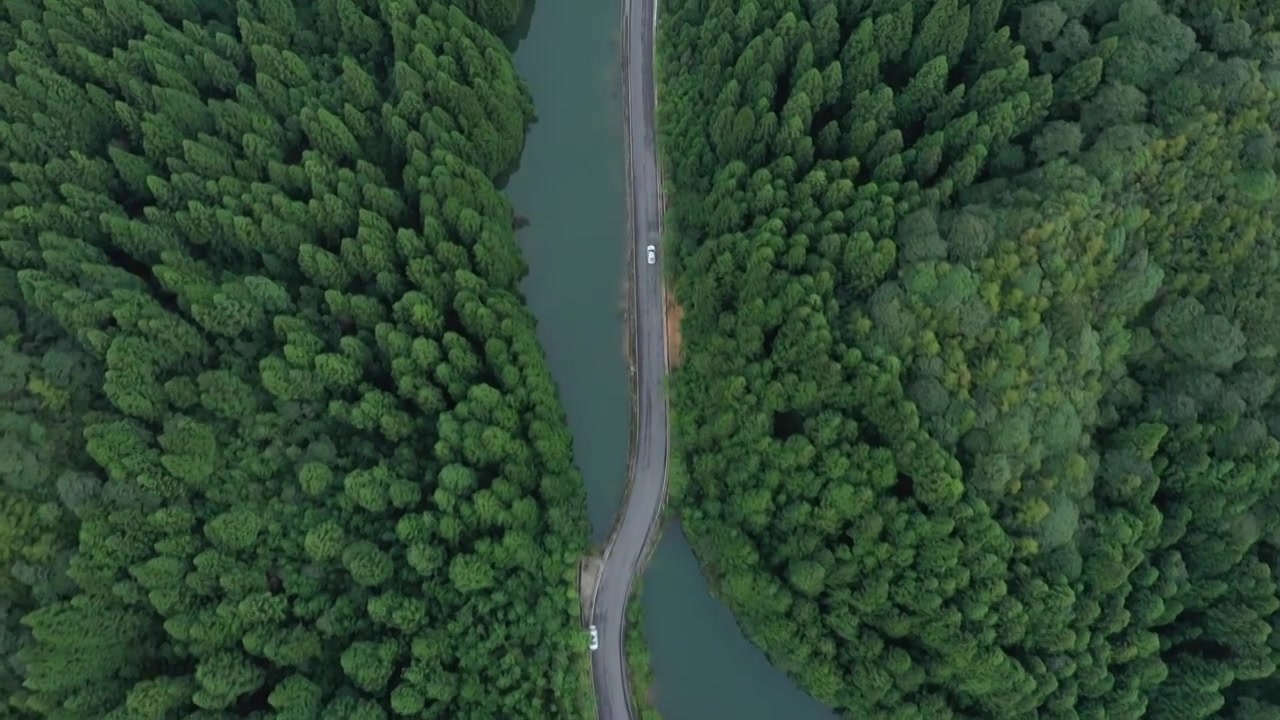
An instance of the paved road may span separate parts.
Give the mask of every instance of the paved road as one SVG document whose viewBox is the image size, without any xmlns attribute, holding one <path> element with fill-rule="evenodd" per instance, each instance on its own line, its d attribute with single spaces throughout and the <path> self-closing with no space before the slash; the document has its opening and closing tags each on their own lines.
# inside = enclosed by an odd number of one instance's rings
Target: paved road
<svg viewBox="0 0 1280 720">
<path fill-rule="evenodd" d="M 651 536 L 655 534 L 665 494 L 668 453 L 668 410 L 664 386 L 667 365 L 661 251 L 654 266 L 647 263 L 646 246 L 660 247 L 661 219 L 660 187 L 654 129 L 655 86 L 654 79 L 653 42 L 656 20 L 656 0 L 624 0 L 625 23 L 624 62 L 628 145 L 630 228 L 635 273 L 634 284 L 637 391 L 638 412 L 630 493 L 626 496 L 622 519 L 607 549 L 593 605 L 593 623 L 598 627 L 600 644 L 593 656 L 593 676 L 600 720 L 632 720 L 631 690 L 624 648 L 626 606 Z"/>
</svg>

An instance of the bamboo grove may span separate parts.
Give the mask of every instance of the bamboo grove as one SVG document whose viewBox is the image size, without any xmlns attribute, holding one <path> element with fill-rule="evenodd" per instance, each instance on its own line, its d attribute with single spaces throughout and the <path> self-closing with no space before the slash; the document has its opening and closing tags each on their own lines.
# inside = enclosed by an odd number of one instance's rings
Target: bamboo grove
<svg viewBox="0 0 1280 720">
<path fill-rule="evenodd" d="M 930 719 L 1276 720 L 1280 712 L 1275 686 L 1280 402 L 1276 394 L 1280 325 L 1276 128 L 1280 128 L 1280 9 L 1259 0 L 665 0 L 659 28 L 659 124 L 670 199 L 668 222 L 685 353 L 673 381 L 679 510 L 709 576 L 750 637 L 807 690 L 851 718 Z"/>
<path fill-rule="evenodd" d="M 127 720 L 262 718 L 305 720 L 564 718 L 578 716 L 587 685 L 575 587 L 577 560 L 585 550 L 585 504 L 561 407 L 517 284 L 526 270 L 513 237 L 513 212 L 492 181 L 515 164 L 533 113 L 530 97 L 498 37 L 520 11 L 513 0 L 359 0 L 196 2 L 189 0 L 12 0 L 0 10 L 0 377 L 0 699 L 0 718 Z"/>
</svg>

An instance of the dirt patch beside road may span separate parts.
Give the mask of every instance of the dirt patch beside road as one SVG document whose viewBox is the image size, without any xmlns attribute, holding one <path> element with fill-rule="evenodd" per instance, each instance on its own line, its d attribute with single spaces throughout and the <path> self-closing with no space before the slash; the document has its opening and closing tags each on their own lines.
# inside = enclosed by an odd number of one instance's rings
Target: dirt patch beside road
<svg viewBox="0 0 1280 720">
<path fill-rule="evenodd" d="M 667 289 L 665 295 L 666 338 L 668 361 L 668 370 L 678 366 L 681 356 L 682 344 L 682 337 L 680 328 L 684 312 L 672 291 Z"/>
</svg>

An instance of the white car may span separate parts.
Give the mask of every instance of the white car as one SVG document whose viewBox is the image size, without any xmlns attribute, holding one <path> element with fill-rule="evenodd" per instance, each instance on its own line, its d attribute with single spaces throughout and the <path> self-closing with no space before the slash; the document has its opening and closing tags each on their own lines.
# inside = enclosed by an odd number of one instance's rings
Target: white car
<svg viewBox="0 0 1280 720">
<path fill-rule="evenodd" d="M 647 258 L 648 264 L 653 265 L 656 261 L 656 249 L 654 245 L 647 245 Z"/>
<path fill-rule="evenodd" d="M 599 637 L 597 628 L 595 625 L 591 625 L 589 629 L 589 648 L 592 652 L 598 650 L 599 646 Z"/>
</svg>

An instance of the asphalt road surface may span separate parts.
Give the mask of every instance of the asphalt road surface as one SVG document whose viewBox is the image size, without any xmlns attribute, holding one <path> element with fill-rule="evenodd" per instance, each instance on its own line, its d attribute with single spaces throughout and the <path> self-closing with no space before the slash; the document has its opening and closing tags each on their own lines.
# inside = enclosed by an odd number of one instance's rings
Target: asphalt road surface
<svg viewBox="0 0 1280 720">
<path fill-rule="evenodd" d="M 656 0 L 629 0 L 625 6 L 624 72 L 626 81 L 626 116 L 628 143 L 630 239 L 634 255 L 635 331 L 638 411 L 630 492 L 626 495 L 622 519 L 607 547 L 593 605 L 593 621 L 599 632 L 599 649 L 593 653 L 593 677 L 600 720 L 632 720 L 631 690 L 624 645 L 627 602 L 651 537 L 655 534 L 666 490 L 668 450 L 668 412 L 664 383 L 667 368 L 663 282 L 662 273 L 660 183 L 655 141 L 654 118 L 655 97 L 653 43 L 656 21 Z M 657 263 L 648 265 L 647 248 L 650 244 L 657 248 Z"/>
</svg>

